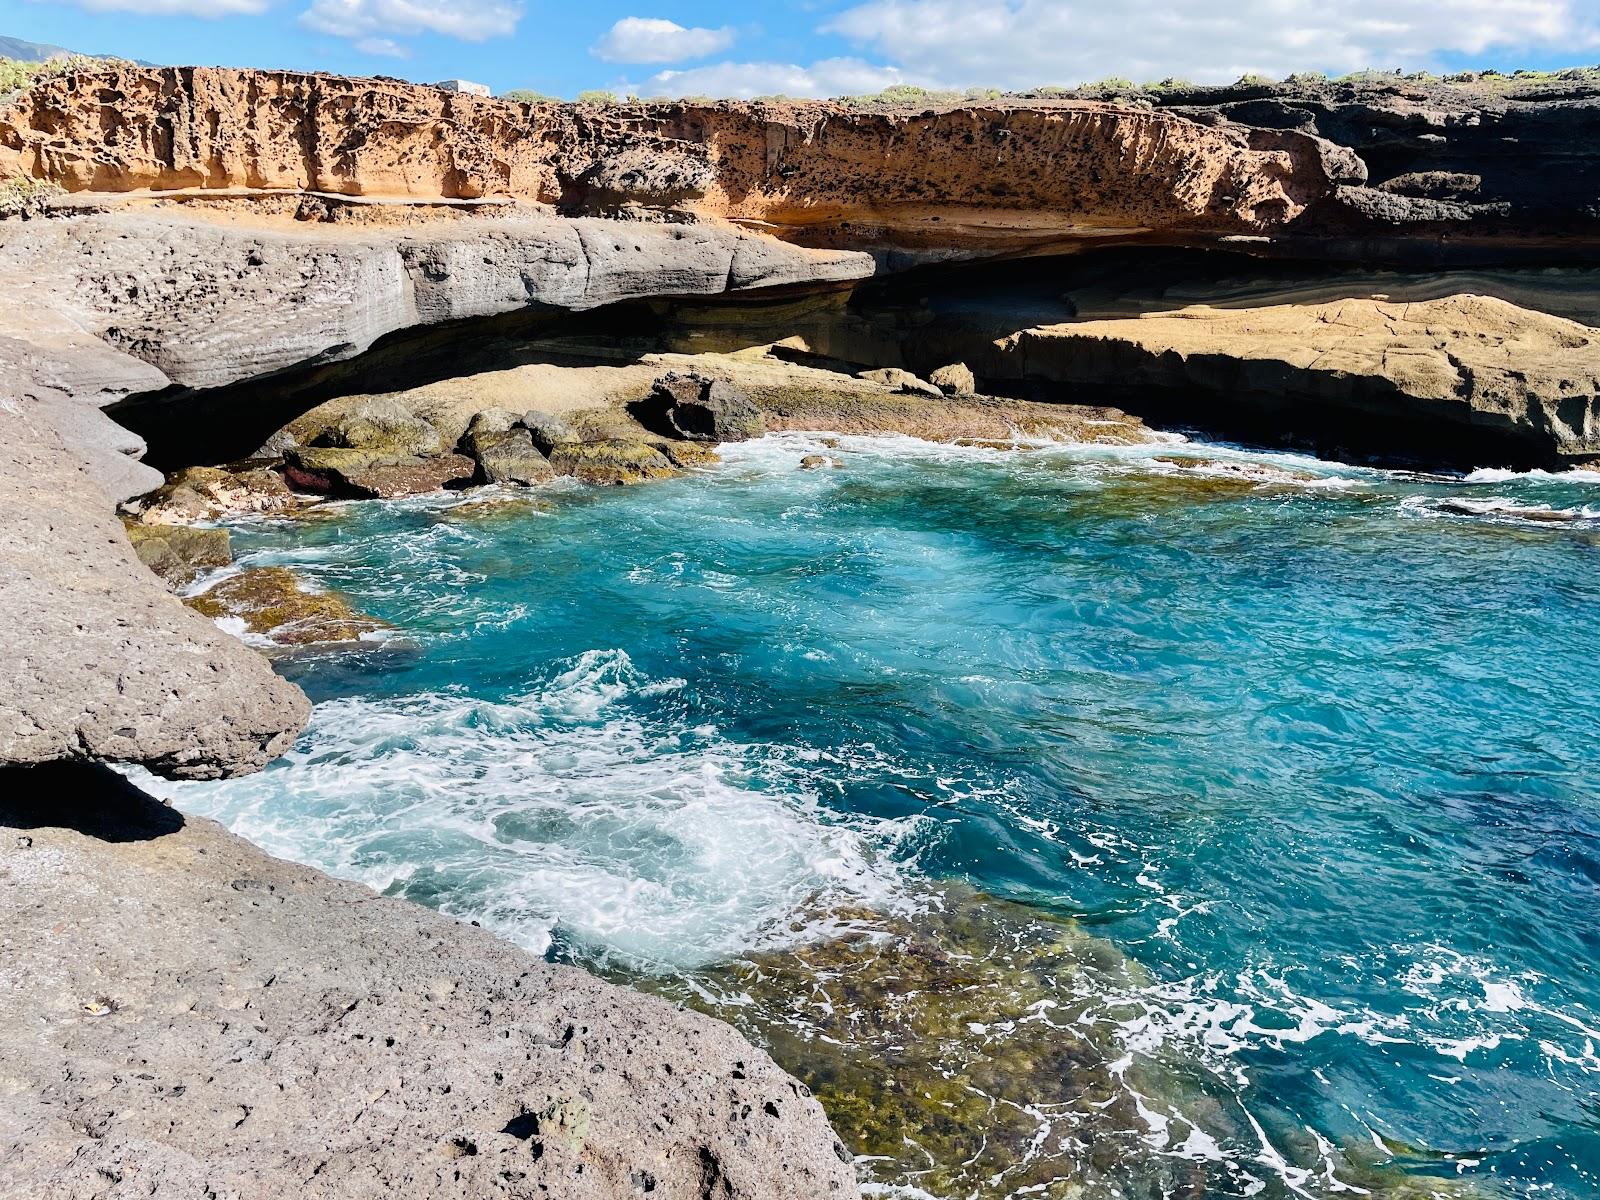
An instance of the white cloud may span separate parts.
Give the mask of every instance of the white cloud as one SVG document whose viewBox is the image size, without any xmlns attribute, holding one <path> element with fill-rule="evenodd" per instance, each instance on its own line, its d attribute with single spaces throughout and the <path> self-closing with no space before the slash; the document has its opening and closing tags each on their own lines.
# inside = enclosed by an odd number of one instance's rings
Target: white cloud
<svg viewBox="0 0 1600 1200">
<path fill-rule="evenodd" d="M 668 63 L 706 57 L 726 51 L 735 43 L 736 35 L 732 28 L 686 28 L 666 19 L 628 17 L 617 22 L 590 50 L 595 56 L 607 61 L 622 63 Z"/>
<path fill-rule="evenodd" d="M 1020 87 L 1050 83 L 1071 84 L 1113 75 L 1145 80 L 1174 76 L 1205 82 L 1230 81 L 1249 71 L 1279 77 L 1297 70 L 1347 71 L 1367 67 L 1426 68 L 1448 52 L 1475 55 L 1490 51 L 1567 50 L 1600 44 L 1600 15 L 1588 0 L 1231 0 L 1124 0 L 1113 5 L 1102 0 L 869 0 L 839 14 L 823 27 L 899 64 L 911 77 L 939 79 L 951 84 Z"/>
<path fill-rule="evenodd" d="M 374 37 L 368 37 L 357 40 L 354 44 L 354 50 L 367 55 L 405 59 L 412 57 L 409 48 L 393 39 Z"/>
<path fill-rule="evenodd" d="M 906 82 L 906 76 L 897 68 L 876 66 L 857 58 L 833 58 L 807 66 L 769 62 L 725 62 L 684 70 L 666 70 L 639 84 L 625 85 L 622 90 L 645 96 L 678 96 L 701 95 L 723 98 L 749 98 L 762 95 L 786 95 L 795 97 L 822 98 L 878 92 L 891 85 Z"/>
<path fill-rule="evenodd" d="M 315 31 L 348 38 L 394 42 L 392 37 L 434 33 L 477 42 L 514 33 L 523 9 L 515 0 L 314 0 L 300 18 L 301 24 Z"/>
<path fill-rule="evenodd" d="M 184 16 L 211 19 L 239 15 L 256 15 L 266 10 L 273 0 L 55 0 L 56 3 L 67 3 L 92 11 L 108 12 L 112 11 L 159 16 Z"/>
</svg>

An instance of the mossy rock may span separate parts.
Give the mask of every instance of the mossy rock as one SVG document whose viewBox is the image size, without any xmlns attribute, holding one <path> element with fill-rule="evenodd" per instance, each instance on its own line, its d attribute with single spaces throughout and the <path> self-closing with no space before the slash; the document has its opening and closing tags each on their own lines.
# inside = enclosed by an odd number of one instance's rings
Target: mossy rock
<svg viewBox="0 0 1600 1200">
<path fill-rule="evenodd" d="M 341 415 L 315 438 L 315 446 L 359 450 L 398 456 L 429 457 L 441 454 L 445 449 L 442 437 L 437 429 L 394 399 L 376 398 L 361 403 Z"/>
<path fill-rule="evenodd" d="M 232 563 L 230 537 L 226 529 L 167 525 L 145 525 L 125 520 L 128 537 L 140 561 L 173 589 L 184 588 L 205 571 L 226 566 Z"/>
<path fill-rule="evenodd" d="M 225 579 L 202 594 L 185 601 L 198 612 L 213 619 L 233 618 L 241 621 L 247 631 L 284 647 L 360 641 L 363 637 L 392 628 L 387 623 L 358 612 L 339 593 L 309 591 L 292 571 L 283 566 L 247 569 Z"/>
<path fill-rule="evenodd" d="M 175 472 L 163 486 L 131 506 L 141 524 L 156 526 L 184 525 L 235 514 L 286 511 L 302 502 L 276 470 L 260 460 L 224 467 L 194 466 Z"/>
<path fill-rule="evenodd" d="M 550 463 L 557 473 L 574 477 L 589 483 L 601 485 L 623 485 L 672 476 L 677 470 L 660 448 L 646 442 L 621 439 L 605 439 L 600 441 L 562 444 L 553 448 Z"/>
</svg>

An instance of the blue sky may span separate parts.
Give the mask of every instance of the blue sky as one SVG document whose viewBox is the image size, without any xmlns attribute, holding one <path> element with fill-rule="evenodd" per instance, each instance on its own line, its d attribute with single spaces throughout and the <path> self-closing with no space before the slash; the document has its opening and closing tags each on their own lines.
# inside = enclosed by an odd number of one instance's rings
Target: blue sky
<svg viewBox="0 0 1600 1200">
<path fill-rule="evenodd" d="M 1279 76 L 1298 69 L 1342 72 L 1365 66 L 1428 69 L 1551 67 L 1600 63 L 1600 0 L 771 0 L 763 5 L 727 0 L 586 0 L 55 0 L 0 0 L 0 34 L 161 63 L 256 66 L 398 76 L 423 81 L 465 76 L 496 89 L 529 88 L 566 97 L 592 87 L 652 94 L 833 95 L 874 91 L 898 82 L 947 87 L 1072 84 L 1115 74 L 1141 80 L 1173 76 L 1220 83 L 1250 71 Z"/>
</svg>

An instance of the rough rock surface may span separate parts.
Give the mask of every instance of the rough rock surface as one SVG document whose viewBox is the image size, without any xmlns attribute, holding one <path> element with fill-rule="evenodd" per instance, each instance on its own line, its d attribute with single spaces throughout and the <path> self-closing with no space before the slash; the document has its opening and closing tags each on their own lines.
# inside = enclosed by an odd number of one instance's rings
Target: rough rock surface
<svg viewBox="0 0 1600 1200">
<path fill-rule="evenodd" d="M 160 1200 L 248 1200 L 277 1195 L 329 1200 L 559 1197 L 563 1200 L 830 1200 L 857 1195 L 853 1169 L 814 1098 L 726 1024 L 529 956 L 481 929 L 269 857 L 209 821 L 180 817 L 116 779 L 55 765 L 0 773 L 0 1161 L 0 1198 L 160 1196 Z"/>
<path fill-rule="evenodd" d="M 281 566 L 251 567 L 230 575 L 198 595 L 190 596 L 184 603 L 211 619 L 234 619 L 242 624 L 245 631 L 278 646 L 304 646 L 355 642 L 390 629 L 387 623 L 357 612 L 345 597 L 335 592 L 310 589 L 288 568 Z"/>
<path fill-rule="evenodd" d="M 227 529 L 164 525 L 125 524 L 127 534 L 140 562 L 175 590 L 185 587 L 206 571 L 226 566 L 232 562 L 230 538 Z"/>
<path fill-rule="evenodd" d="M 1317 305 L 1290 305 L 1253 309 L 1189 308 L 1123 320 L 1090 321 L 1026 330 L 1003 343 L 995 368 L 1020 378 L 1109 387 L 1128 394 L 1147 389 L 1181 396 L 1197 416 L 1218 402 L 1313 408 L 1426 426 L 1441 441 L 1455 434 L 1492 433 L 1506 462 L 1525 461 L 1569 465 L 1600 460 L 1600 331 L 1487 297 L 1458 296 L 1416 303 L 1353 299 Z"/>
<path fill-rule="evenodd" d="M 297 688 L 274 674 L 266 660 L 182 605 L 137 558 L 120 525 L 84 467 L 37 414 L 0 405 L 0 663 L 0 762 L 35 763 L 61 758 L 144 764 L 160 774 L 186 778 L 214 778 L 258 769 L 286 749 L 303 725 L 310 708 Z"/>
<path fill-rule="evenodd" d="M 640 404 L 638 416 L 654 431 L 672 438 L 705 442 L 734 442 L 748 440 L 765 432 L 765 425 L 758 408 L 731 383 L 698 375 L 672 372 L 657 380 L 650 396 Z"/>
<path fill-rule="evenodd" d="M 747 221 L 827 245 L 949 245 L 957 229 L 971 245 L 994 246 L 1154 229 L 1254 235 L 1278 227 L 1355 176 L 1330 146 L 1298 132 L 1221 129 L 1132 106 L 1001 104 L 896 113 L 858 112 L 823 103 L 642 105 L 611 109 L 555 104 L 526 105 L 392 82 L 260 71 L 127 67 L 60 76 L 37 85 L 0 118 L 0 171 L 49 178 L 74 191 L 252 188 L 393 197 L 510 198 L 595 211 L 630 203 Z M 862 205 L 864 172 L 872 180 L 870 209 Z"/>
<path fill-rule="evenodd" d="M 487 484 L 533 485 L 551 479 L 555 474 L 545 454 L 536 447 L 532 432 L 521 424 L 522 418 L 506 410 L 490 409 L 475 416 L 462 440 L 462 447 L 477 464 L 477 480 Z"/>
</svg>

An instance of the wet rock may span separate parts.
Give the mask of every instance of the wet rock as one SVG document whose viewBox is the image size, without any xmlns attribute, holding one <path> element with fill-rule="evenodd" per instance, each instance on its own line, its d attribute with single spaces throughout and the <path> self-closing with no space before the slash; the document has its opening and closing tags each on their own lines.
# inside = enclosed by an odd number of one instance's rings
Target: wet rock
<svg viewBox="0 0 1600 1200">
<path fill-rule="evenodd" d="M 356 499 L 393 498 L 426 493 L 471 481 L 477 472 L 477 464 L 463 455 L 441 455 L 427 458 L 358 449 L 327 447 L 297 447 L 286 452 L 285 477 L 297 487 L 317 493 Z"/>
<path fill-rule="evenodd" d="M 176 473 L 160 488 L 128 506 L 143 525 L 182 525 L 237 515 L 285 511 L 302 503 L 278 471 L 265 464 L 255 463 L 231 467 L 190 467 Z"/>
<path fill-rule="evenodd" d="M 606 439 L 595 442 L 570 443 L 557 446 L 549 462 L 558 474 L 572 476 L 585 482 L 602 485 L 619 485 L 640 483 L 650 479 L 670 477 L 677 469 L 660 449 L 646 442 L 621 439 Z"/>
<path fill-rule="evenodd" d="M 666 456 L 675 467 L 686 469 L 708 466 L 722 461 L 715 446 L 706 443 L 668 440 L 656 444 L 661 453 Z"/>
<path fill-rule="evenodd" d="M 580 440 L 567 421 L 555 415 L 539 411 L 529 411 L 522 416 L 520 423 L 530 434 L 535 448 L 542 454 L 549 458 L 555 446 Z"/>
<path fill-rule="evenodd" d="M 892 388 L 901 393 L 939 398 L 946 394 L 940 388 L 929 382 L 921 379 L 910 372 L 897 368 L 881 368 L 859 372 L 858 378 Z"/>
<path fill-rule="evenodd" d="M 843 466 L 842 461 L 834 457 L 822 455 L 807 455 L 801 459 L 801 469 L 809 471 L 830 468 L 839 468 Z"/>
<path fill-rule="evenodd" d="M 441 454 L 444 450 L 443 441 L 437 429 L 391 398 L 377 397 L 367 400 L 349 410 L 324 429 L 314 442 L 316 446 L 367 451 L 394 456 L 427 457 Z"/>
<path fill-rule="evenodd" d="M 636 408 L 640 420 L 649 428 L 668 437 L 705 442 L 739 442 L 765 433 L 765 422 L 758 407 L 742 392 L 726 381 L 709 379 L 699 375 L 673 372 L 658 378 L 651 396 Z"/>
<path fill-rule="evenodd" d="M 225 579 L 202 594 L 185 600 L 196 611 L 215 620 L 231 618 L 242 622 L 244 630 L 282 646 L 299 646 L 357 641 L 390 628 L 387 623 L 357 612 L 345 598 L 334 592 L 309 590 L 288 567 L 251 568 Z"/>
<path fill-rule="evenodd" d="M 141 525 L 130 521 L 125 523 L 129 540 L 141 562 L 174 590 L 181 590 L 205 571 L 226 566 L 232 562 L 229 533 L 224 529 L 169 525 L 161 526 Z"/>
<path fill-rule="evenodd" d="M 462 447 L 477 464 L 477 480 L 482 483 L 531 485 L 547 481 L 556 475 L 547 458 L 534 444 L 532 432 L 521 424 L 522 418 L 505 410 L 493 409 L 476 414 L 462 440 Z"/>
<path fill-rule="evenodd" d="M 477 472 L 477 465 L 467 456 L 451 454 L 428 458 L 405 459 L 375 464 L 366 468 L 346 471 L 342 476 L 342 493 L 356 499 L 393 499 L 425 494 L 466 485 L 473 480 Z"/>
<path fill-rule="evenodd" d="M 977 386 L 975 375 L 965 363 L 955 363 L 937 369 L 930 374 L 929 382 L 944 394 L 964 396 L 976 394 Z"/>
</svg>

